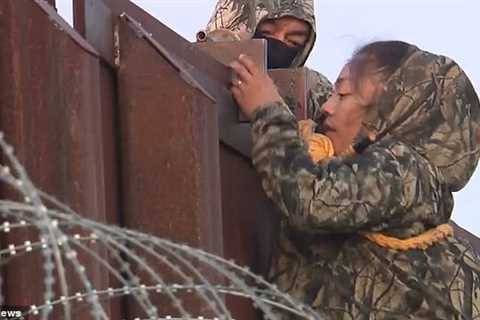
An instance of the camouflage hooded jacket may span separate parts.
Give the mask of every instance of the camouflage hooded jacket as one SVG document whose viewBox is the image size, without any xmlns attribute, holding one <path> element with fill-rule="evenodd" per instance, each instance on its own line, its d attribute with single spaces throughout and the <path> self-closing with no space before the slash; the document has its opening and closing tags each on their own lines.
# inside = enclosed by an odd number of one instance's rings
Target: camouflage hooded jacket
<svg viewBox="0 0 480 320">
<path fill-rule="evenodd" d="M 238 39 L 251 39 L 255 32 L 258 25 L 265 19 L 273 19 L 287 16 L 291 16 L 304 21 L 310 25 L 311 31 L 304 48 L 297 56 L 292 63 L 291 68 L 295 68 L 303 66 L 313 48 L 316 37 L 316 29 L 313 0 L 219 0 L 216 6 L 213 14 L 205 30 L 207 34 L 217 30 L 228 30 L 238 35 Z M 314 84 L 308 94 L 309 98 L 308 105 L 308 117 L 315 120 L 319 115 L 319 109 L 328 98 L 332 90 L 332 86 L 328 79 L 319 73 L 308 69 L 310 81 Z"/>
<path fill-rule="evenodd" d="M 380 247 L 361 236 L 362 232 L 377 232 L 403 239 L 418 235 L 429 229 L 448 222 L 453 208 L 452 192 L 458 191 L 466 184 L 476 167 L 480 154 L 480 105 L 471 83 L 457 64 L 450 59 L 425 52 L 412 46 L 409 57 L 386 83 L 386 90 L 380 95 L 363 126 L 375 133 L 378 139 L 361 153 L 352 156 L 336 157 L 316 163 L 311 161 L 306 147 L 298 135 L 297 123 L 283 102 L 263 106 L 255 115 L 252 131 L 254 142 L 254 165 L 261 176 L 265 191 L 283 212 L 283 230 L 271 272 L 271 278 L 280 288 L 313 307 L 328 319 L 480 319 L 480 262 L 468 245 L 452 236 L 424 250 L 397 251 Z"/>
</svg>

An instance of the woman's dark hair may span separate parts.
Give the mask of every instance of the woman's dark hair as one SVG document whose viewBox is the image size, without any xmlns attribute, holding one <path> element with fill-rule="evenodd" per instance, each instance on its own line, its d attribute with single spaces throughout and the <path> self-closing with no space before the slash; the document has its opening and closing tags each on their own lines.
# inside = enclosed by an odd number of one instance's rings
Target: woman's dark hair
<svg viewBox="0 0 480 320">
<path fill-rule="evenodd" d="M 355 85 L 358 86 L 360 79 L 365 76 L 374 74 L 380 77 L 380 81 L 386 81 L 403 63 L 410 53 L 413 46 L 407 43 L 400 41 L 379 41 L 368 44 L 355 52 L 349 63 L 351 75 Z"/>
<path fill-rule="evenodd" d="M 368 44 L 356 51 L 349 62 L 350 76 L 354 86 L 358 89 L 362 80 L 366 77 L 375 76 L 382 83 L 388 82 L 388 80 L 410 55 L 415 47 L 407 43 L 400 41 L 379 41 Z M 353 146 L 354 150 L 358 153 L 362 153 L 370 144 L 374 142 L 370 137 L 365 137 Z"/>
</svg>

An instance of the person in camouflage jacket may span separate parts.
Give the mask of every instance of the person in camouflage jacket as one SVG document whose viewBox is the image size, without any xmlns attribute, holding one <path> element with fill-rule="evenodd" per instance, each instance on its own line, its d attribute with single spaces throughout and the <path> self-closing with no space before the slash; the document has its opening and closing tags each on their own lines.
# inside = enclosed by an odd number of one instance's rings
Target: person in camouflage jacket
<svg viewBox="0 0 480 320">
<path fill-rule="evenodd" d="M 251 119 L 254 144 L 253 162 L 262 180 L 265 191 L 283 212 L 281 237 L 271 271 L 271 279 L 281 289 L 311 306 L 327 319 L 480 319 L 480 260 L 468 244 L 449 234 L 417 247 L 401 249 L 380 245 L 370 236 L 378 234 L 398 242 L 428 238 L 432 231 L 449 222 L 453 207 L 453 193 L 463 188 L 476 168 L 480 155 L 480 103 L 471 83 L 460 67 L 451 59 L 424 51 L 404 43 L 405 52 L 397 67 L 385 78 L 379 77 L 383 70 L 368 53 L 371 48 L 380 47 L 384 49 L 398 46 L 398 42 L 375 43 L 360 51 L 344 69 L 332 96 L 323 108 L 327 115 L 322 131 L 328 136 L 334 119 L 330 104 L 356 100 L 362 108 L 360 126 L 351 141 L 354 152 L 344 152 L 334 143 L 335 155 L 315 163 L 308 152 L 308 147 L 299 134 L 298 123 L 282 100 L 268 76 L 260 74 L 250 59 L 243 56 L 231 65 L 243 84 L 232 86 L 232 92 L 242 110 Z M 375 84 L 371 100 L 361 91 L 370 84 Z M 348 81 L 350 92 L 343 92 L 340 83 Z M 263 95 L 255 94 L 255 88 L 263 87 Z"/>
<path fill-rule="evenodd" d="M 314 45 L 316 37 L 316 25 L 314 13 L 314 0 L 219 0 L 213 14 L 204 31 L 207 35 L 217 32 L 228 31 L 236 36 L 230 39 L 244 40 L 254 38 L 265 38 L 270 43 L 275 36 L 271 34 L 263 34 L 261 30 L 266 23 L 287 18 L 294 18 L 307 24 L 309 29 L 308 35 L 302 44 L 294 45 L 285 44 L 284 49 L 269 45 L 269 60 L 276 58 L 282 60 L 281 54 L 286 55 L 296 48 L 295 55 L 289 64 L 281 67 L 286 68 L 298 68 L 304 65 Z M 308 118 L 317 119 L 320 115 L 319 111 L 321 106 L 331 94 L 332 86 L 327 78 L 314 70 L 307 69 L 309 80 L 313 83 L 308 93 L 308 99 L 307 112 Z M 279 53 L 281 57 L 274 57 Z M 286 39 L 278 39 L 284 42 Z"/>
</svg>

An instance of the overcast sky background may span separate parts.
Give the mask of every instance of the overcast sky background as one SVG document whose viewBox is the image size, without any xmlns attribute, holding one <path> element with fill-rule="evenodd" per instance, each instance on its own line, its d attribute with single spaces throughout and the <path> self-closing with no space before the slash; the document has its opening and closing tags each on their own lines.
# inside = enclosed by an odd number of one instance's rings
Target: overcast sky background
<svg viewBox="0 0 480 320">
<path fill-rule="evenodd" d="M 308 66 L 326 75 L 333 82 L 341 68 L 355 49 L 369 42 L 377 40 L 401 40 L 413 43 L 426 50 L 446 55 L 456 60 L 470 77 L 478 93 L 480 92 L 480 43 L 479 39 L 480 21 L 478 15 L 480 8 L 480 0 L 315 0 L 318 33 L 315 48 L 307 62 Z M 187 39 L 194 41 L 196 32 L 204 28 L 213 11 L 217 0 L 135 0 L 134 2 Z M 480 237 L 480 168 L 476 173 L 466 188 L 455 195 L 454 220 L 468 230 Z M 72 7 L 71 0 L 57 0 L 57 6 L 60 13 L 71 23 L 72 17 Z"/>
</svg>

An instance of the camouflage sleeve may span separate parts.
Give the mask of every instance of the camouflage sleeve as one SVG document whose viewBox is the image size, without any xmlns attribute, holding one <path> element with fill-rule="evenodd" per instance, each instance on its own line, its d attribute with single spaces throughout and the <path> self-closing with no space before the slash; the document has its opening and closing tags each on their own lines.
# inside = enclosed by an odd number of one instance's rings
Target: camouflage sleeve
<svg viewBox="0 0 480 320">
<path fill-rule="evenodd" d="M 336 158 L 316 164 L 310 159 L 306 146 L 299 137 L 296 120 L 283 102 L 277 102 L 259 109 L 255 114 L 252 125 L 253 147 L 253 162 L 262 179 L 263 187 L 267 194 L 280 208 L 287 217 L 290 224 L 304 231 L 316 233 L 370 231 L 408 227 L 417 222 L 432 226 L 447 222 L 452 208 L 451 194 L 439 180 L 438 170 L 422 157 L 406 145 L 397 141 L 387 141 L 370 146 L 362 154 L 345 158 Z"/>
<path fill-rule="evenodd" d="M 333 89 L 331 82 L 323 75 L 316 71 L 306 68 L 307 72 L 308 82 L 310 87 L 308 92 L 307 109 L 307 114 L 309 119 L 316 121 L 320 118 L 320 114 L 321 106 L 327 101 L 331 94 Z"/>
</svg>

